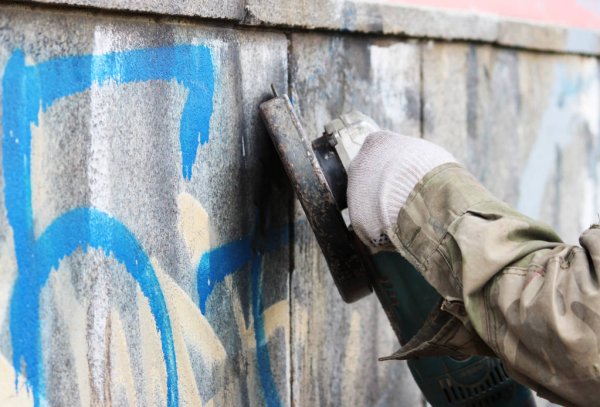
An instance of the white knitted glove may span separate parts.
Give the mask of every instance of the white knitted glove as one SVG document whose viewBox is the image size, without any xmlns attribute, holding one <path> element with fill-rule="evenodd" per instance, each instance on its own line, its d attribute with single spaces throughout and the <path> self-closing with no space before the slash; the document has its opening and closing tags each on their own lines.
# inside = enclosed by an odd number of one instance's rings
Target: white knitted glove
<svg viewBox="0 0 600 407">
<path fill-rule="evenodd" d="M 393 249 L 390 241 L 387 236 L 387 232 L 395 223 L 399 213 L 415 185 L 430 171 L 442 164 L 456 161 L 454 157 L 443 148 L 423 139 L 405 136 L 387 131 L 380 131 L 369 134 L 356 157 L 352 160 L 348 169 L 348 183 L 347 196 L 350 221 L 359 238 L 374 252 Z"/>
</svg>

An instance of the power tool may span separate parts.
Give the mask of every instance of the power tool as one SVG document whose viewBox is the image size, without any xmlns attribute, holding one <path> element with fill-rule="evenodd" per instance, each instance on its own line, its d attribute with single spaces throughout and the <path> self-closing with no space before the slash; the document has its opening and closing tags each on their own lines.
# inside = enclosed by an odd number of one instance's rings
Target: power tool
<svg viewBox="0 0 600 407">
<path fill-rule="evenodd" d="M 347 213 L 346 190 L 348 165 L 360 148 L 369 130 L 377 127 L 371 119 L 356 111 L 343 115 L 326 125 L 323 135 L 310 142 L 287 95 L 280 95 L 272 87 L 273 97 L 260 105 L 261 116 L 323 253 L 334 281 L 343 300 L 350 303 L 375 292 L 402 346 L 415 335 L 433 309 L 440 306 L 441 297 L 410 263 L 395 252 L 381 252 L 373 255 L 353 232 Z M 500 360 L 496 358 L 476 356 L 464 359 L 449 357 L 426 357 L 408 360 L 408 365 L 415 380 L 429 403 L 435 407 L 503 407 L 536 406 L 531 390 L 512 380 L 507 374 Z"/>
</svg>

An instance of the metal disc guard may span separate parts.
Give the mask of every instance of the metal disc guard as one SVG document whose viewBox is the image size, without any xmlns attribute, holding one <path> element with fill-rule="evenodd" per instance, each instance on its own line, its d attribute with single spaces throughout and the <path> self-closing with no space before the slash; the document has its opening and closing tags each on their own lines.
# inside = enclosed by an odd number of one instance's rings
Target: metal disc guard
<svg viewBox="0 0 600 407">
<path fill-rule="evenodd" d="M 351 230 L 346 226 L 339 207 L 316 157 L 315 153 L 287 96 L 287 95 L 275 97 L 261 104 L 260 109 L 262 117 L 293 187 L 294 191 L 302 206 L 327 262 L 334 281 L 344 301 L 350 303 L 370 294 L 372 290 L 369 275 L 369 258 L 366 249 Z"/>
</svg>

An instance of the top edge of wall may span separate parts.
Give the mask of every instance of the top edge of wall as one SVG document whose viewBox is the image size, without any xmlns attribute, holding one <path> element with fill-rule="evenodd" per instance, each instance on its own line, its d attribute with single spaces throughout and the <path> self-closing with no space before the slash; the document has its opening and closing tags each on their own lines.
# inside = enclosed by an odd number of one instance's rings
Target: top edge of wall
<svg viewBox="0 0 600 407">
<path fill-rule="evenodd" d="M 482 13 L 452 11 L 419 6 L 383 3 L 369 0 L 264 0 L 181 0 L 175 1 L 153 0 L 16 0 L 25 3 L 41 3 L 135 12 L 146 12 L 167 15 L 231 20 L 236 24 L 248 26 L 263 26 L 312 30 L 328 30 L 352 33 L 376 34 L 447 40 L 474 41 L 499 44 L 505 46 L 551 52 L 600 55 L 600 31 L 518 20 Z"/>
</svg>

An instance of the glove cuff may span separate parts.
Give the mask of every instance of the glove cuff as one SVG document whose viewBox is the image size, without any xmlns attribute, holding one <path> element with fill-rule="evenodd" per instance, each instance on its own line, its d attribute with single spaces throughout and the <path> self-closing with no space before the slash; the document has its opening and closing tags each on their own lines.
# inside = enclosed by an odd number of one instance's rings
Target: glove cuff
<svg viewBox="0 0 600 407">
<path fill-rule="evenodd" d="M 387 248 L 391 246 L 386 232 L 396 221 L 399 212 L 406 202 L 412 190 L 427 173 L 439 166 L 449 162 L 456 162 L 453 156 L 444 149 L 430 142 L 418 138 L 403 136 L 387 131 L 371 133 L 366 139 L 357 156 L 350 165 L 348 187 L 348 203 L 350 216 L 354 229 L 363 242 L 374 248 Z"/>
</svg>

